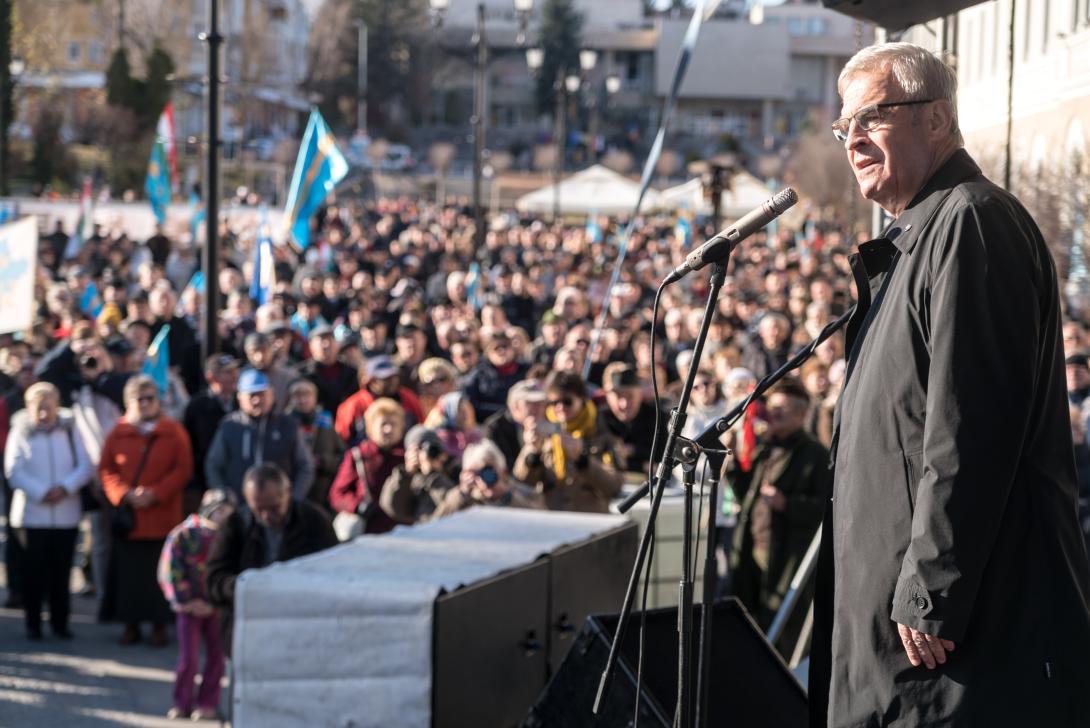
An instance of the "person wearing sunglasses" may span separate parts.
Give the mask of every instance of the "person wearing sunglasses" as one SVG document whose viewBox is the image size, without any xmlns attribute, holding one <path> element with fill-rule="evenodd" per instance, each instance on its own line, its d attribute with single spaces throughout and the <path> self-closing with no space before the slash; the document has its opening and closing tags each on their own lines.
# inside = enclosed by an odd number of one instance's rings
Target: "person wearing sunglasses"
<svg viewBox="0 0 1090 728">
<path fill-rule="evenodd" d="M 843 108 L 831 131 L 842 144 L 863 197 L 877 203 L 892 219 L 879 238 L 861 244 L 851 263 L 859 301 L 846 328 L 846 372 L 833 429 L 834 496 L 827 504 L 818 569 L 808 695 L 815 726 L 1090 725 L 1090 569 L 1077 519 L 1077 488 L 1064 373 L 1057 268 L 1037 224 L 1016 197 L 987 179 L 965 149 L 958 122 L 956 72 L 931 52 L 907 42 L 866 47 L 849 60 L 837 81 Z"/>
<path fill-rule="evenodd" d="M 124 388 L 125 414 L 104 441 L 99 466 L 99 475 L 106 498 L 118 512 L 129 509 L 132 516 L 124 526 L 124 519 L 114 518 L 106 588 L 100 608 L 100 619 L 125 623 L 121 644 L 128 645 L 141 641 L 140 622 L 150 622 L 153 626 L 149 642 L 153 646 L 165 646 L 168 642 L 167 625 L 175 620 L 157 584 L 157 565 L 164 541 L 174 526 L 183 520 L 182 493 L 192 474 L 193 462 L 189 436 L 181 424 L 162 414 L 159 388 L 151 377 L 138 375 L 129 379 Z"/>
<path fill-rule="evenodd" d="M 545 421 L 528 422 L 523 433 L 523 446 L 513 471 L 517 479 L 530 485 L 543 496 L 548 509 L 557 510 L 606 513 L 610 500 L 620 492 L 623 477 L 614 464 L 614 440 L 600 419 L 597 407 L 588 395 L 584 381 L 578 373 L 553 371 L 546 378 L 544 384 L 547 405 Z"/>
</svg>

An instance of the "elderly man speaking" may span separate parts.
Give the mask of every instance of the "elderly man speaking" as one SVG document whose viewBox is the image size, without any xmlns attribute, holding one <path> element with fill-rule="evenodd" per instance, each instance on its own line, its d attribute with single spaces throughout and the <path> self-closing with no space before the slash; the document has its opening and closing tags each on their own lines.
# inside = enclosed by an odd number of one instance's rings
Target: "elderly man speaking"
<svg viewBox="0 0 1090 728">
<path fill-rule="evenodd" d="M 956 118 L 956 74 L 932 54 L 912 44 L 892 43 L 865 48 L 849 61 L 838 79 L 844 114 L 831 128 L 843 145 L 864 197 L 877 203 L 894 218 L 881 238 L 862 244 L 851 262 L 860 301 L 847 327 L 847 373 L 833 431 L 834 495 L 825 520 L 817 589 L 810 681 L 813 725 L 852 728 L 887 726 L 1090 726 L 1090 623 L 1087 556 L 1076 523 L 1076 482 L 1067 408 L 1056 269 L 1036 224 L 1015 197 L 987 180 L 964 149 Z"/>
</svg>

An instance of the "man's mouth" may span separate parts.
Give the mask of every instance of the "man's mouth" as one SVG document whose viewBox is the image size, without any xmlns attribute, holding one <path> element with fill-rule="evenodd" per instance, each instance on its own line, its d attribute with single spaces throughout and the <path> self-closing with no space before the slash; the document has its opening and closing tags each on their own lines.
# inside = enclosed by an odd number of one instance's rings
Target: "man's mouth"
<svg viewBox="0 0 1090 728">
<path fill-rule="evenodd" d="M 862 159 L 856 162 L 855 167 L 856 171 L 861 171 L 866 168 L 874 165 L 878 163 L 877 160 L 871 159 Z"/>
</svg>

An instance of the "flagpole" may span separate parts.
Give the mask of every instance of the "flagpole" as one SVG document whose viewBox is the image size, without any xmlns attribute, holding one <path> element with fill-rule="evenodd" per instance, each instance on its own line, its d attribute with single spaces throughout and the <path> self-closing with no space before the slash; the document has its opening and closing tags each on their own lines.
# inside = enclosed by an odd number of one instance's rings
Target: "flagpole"
<svg viewBox="0 0 1090 728">
<path fill-rule="evenodd" d="M 208 131 L 206 197 L 205 207 L 206 238 L 204 250 L 203 269 L 205 274 L 202 349 L 202 361 L 219 350 L 218 329 L 218 224 L 219 178 L 218 166 L 220 141 L 219 134 L 219 88 L 220 84 L 219 49 L 223 39 L 219 32 L 218 0 L 209 0 L 210 7 L 209 30 L 202 39 L 208 43 Z"/>
</svg>

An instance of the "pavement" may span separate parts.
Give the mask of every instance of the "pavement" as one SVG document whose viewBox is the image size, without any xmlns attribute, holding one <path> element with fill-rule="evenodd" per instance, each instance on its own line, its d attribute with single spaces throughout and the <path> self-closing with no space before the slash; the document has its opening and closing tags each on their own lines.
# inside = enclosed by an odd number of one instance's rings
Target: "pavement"
<svg viewBox="0 0 1090 728">
<path fill-rule="evenodd" d="M 22 610 L 0 609 L 0 728 L 103 728 L 107 726 L 137 726 L 153 728 L 168 728 L 182 726 L 220 726 L 219 721 L 168 720 L 165 715 L 171 704 L 177 648 L 172 632 L 170 645 L 164 648 L 152 648 L 145 642 L 129 646 L 118 644 L 122 626 L 115 624 L 98 624 L 95 617 L 97 601 L 73 594 L 71 628 L 75 638 L 67 642 L 52 636 L 45 620 L 42 640 L 34 643 L 26 638 Z M 6 580 L 0 565 L 0 604 L 7 600 Z M 82 574 L 73 570 L 73 591 L 82 587 Z M 224 706 L 228 694 L 224 687 Z"/>
</svg>

